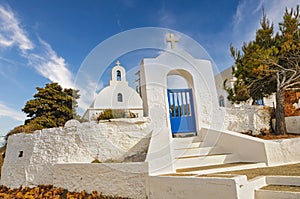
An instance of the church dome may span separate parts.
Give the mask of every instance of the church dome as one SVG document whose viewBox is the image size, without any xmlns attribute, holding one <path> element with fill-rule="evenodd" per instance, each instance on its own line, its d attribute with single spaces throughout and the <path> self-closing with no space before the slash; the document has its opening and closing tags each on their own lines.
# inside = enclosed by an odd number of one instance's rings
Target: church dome
<svg viewBox="0 0 300 199">
<path fill-rule="evenodd" d="M 96 97 L 91 107 L 89 108 L 98 109 L 142 109 L 143 105 L 142 100 L 138 93 L 135 90 L 128 86 L 128 82 L 126 80 L 126 73 L 125 69 L 121 66 L 120 67 L 120 62 L 118 61 L 116 66 L 112 69 L 111 74 L 111 79 L 109 85 L 102 90 L 101 91 Z"/>
</svg>

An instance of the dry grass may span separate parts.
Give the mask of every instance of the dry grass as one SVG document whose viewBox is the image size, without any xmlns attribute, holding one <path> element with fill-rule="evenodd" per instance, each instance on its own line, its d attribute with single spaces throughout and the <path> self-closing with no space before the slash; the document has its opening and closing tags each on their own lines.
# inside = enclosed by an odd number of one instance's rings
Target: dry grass
<svg viewBox="0 0 300 199">
<path fill-rule="evenodd" d="M 300 135 L 296 134 L 292 134 L 278 135 L 268 134 L 264 135 L 260 134 L 261 135 L 254 136 L 256 137 L 267 140 L 271 140 L 282 139 L 299 138 L 300 138 Z"/>
<path fill-rule="evenodd" d="M 221 172 L 216 174 L 229 174 L 242 175 L 246 175 L 248 179 L 252 179 L 259 176 L 267 176 L 271 175 L 278 176 L 300 176 L 300 164 L 290 164 L 292 165 L 287 165 L 272 167 L 261 168 L 244 170 L 233 171 L 225 172 Z"/>
<path fill-rule="evenodd" d="M 232 178 L 236 176 L 235 174 L 206 174 L 202 175 L 198 175 L 195 177 L 210 177 L 217 178 L 215 177 L 220 178 Z"/>
<path fill-rule="evenodd" d="M 267 186 L 260 189 L 264 190 L 279 191 L 295 192 L 300 192 L 300 186 L 294 186 L 278 185 L 271 185 Z"/>
<path fill-rule="evenodd" d="M 0 198 L 9 199 L 20 199 L 24 198 L 31 199 L 73 199 L 77 198 L 86 199 L 124 199 L 126 198 L 120 197 L 108 196 L 101 194 L 103 193 L 98 193 L 95 191 L 90 194 L 84 191 L 80 192 L 69 192 L 68 190 L 61 188 L 56 188 L 50 185 L 40 185 L 37 187 L 30 188 L 28 187 L 12 189 L 11 189 L 4 186 L 0 186 Z"/>
<path fill-rule="evenodd" d="M 178 177 L 182 177 L 186 176 L 189 177 L 196 176 L 196 174 L 192 174 L 178 173 L 171 173 L 167 174 L 163 174 L 159 176 L 167 176 Z"/>
</svg>

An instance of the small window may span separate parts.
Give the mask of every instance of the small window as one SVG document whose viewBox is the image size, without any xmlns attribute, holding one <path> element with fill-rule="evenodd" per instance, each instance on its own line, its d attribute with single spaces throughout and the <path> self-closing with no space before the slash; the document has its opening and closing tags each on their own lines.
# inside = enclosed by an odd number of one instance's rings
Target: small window
<svg viewBox="0 0 300 199">
<path fill-rule="evenodd" d="M 23 151 L 19 151 L 19 156 L 17 157 L 23 157 Z"/>
<path fill-rule="evenodd" d="M 118 103 L 119 102 L 123 102 L 123 97 L 121 93 L 118 93 L 117 98 Z"/>
<path fill-rule="evenodd" d="M 255 100 L 256 104 L 260 106 L 264 106 L 264 100 L 262 99 L 257 99 L 259 100 Z"/>
<path fill-rule="evenodd" d="M 221 107 L 225 107 L 225 103 L 224 98 L 222 95 L 219 97 L 219 106 Z"/>
<path fill-rule="evenodd" d="M 121 74 L 120 70 L 118 70 L 116 71 L 117 75 L 117 81 L 121 81 Z"/>
</svg>

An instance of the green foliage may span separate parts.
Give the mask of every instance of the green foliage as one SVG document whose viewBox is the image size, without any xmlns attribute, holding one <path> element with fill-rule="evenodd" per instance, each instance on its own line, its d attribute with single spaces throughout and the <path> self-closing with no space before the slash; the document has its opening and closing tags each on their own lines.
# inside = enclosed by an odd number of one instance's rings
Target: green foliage
<svg viewBox="0 0 300 199">
<path fill-rule="evenodd" d="M 101 163 L 101 160 L 100 162 L 97 158 L 95 159 L 90 163 Z"/>
<path fill-rule="evenodd" d="M 297 8 L 289 11 L 287 9 L 283 17 L 283 22 L 279 24 L 279 31 L 275 35 L 272 26 L 264 13 L 261 22 L 261 28 L 256 33 L 256 38 L 248 43 L 244 43 L 241 51 L 236 49 L 231 45 L 230 47 L 231 53 L 235 61 L 235 65 L 233 68 L 233 75 L 236 79 L 233 88 L 226 86 L 226 81 L 224 82 L 224 86 L 229 95 L 228 99 L 235 103 L 248 100 L 250 98 L 256 100 L 268 96 L 273 93 L 277 94 L 276 100 L 277 108 L 276 107 L 277 117 L 280 117 L 280 120 L 284 120 L 284 114 L 278 112 L 282 112 L 284 93 L 287 89 L 295 89 L 300 88 L 300 28 L 299 30 L 300 24 L 299 5 Z M 281 131 L 286 131 L 283 127 Z"/>
<path fill-rule="evenodd" d="M 75 109 L 77 106 L 77 101 L 76 101 L 79 97 L 78 90 L 68 89 L 64 89 L 57 83 L 49 83 L 43 88 L 37 87 L 37 93 L 33 97 L 35 98 L 26 102 L 25 106 L 21 111 L 25 112 L 30 119 L 26 120 L 24 125 L 18 126 L 8 133 L 8 135 L 14 134 L 22 132 L 28 133 L 45 128 L 49 128 L 63 126 L 65 122 L 77 116 Z"/>
<path fill-rule="evenodd" d="M 79 97 L 78 90 L 68 89 L 64 89 L 57 83 L 49 83 L 43 88 L 38 87 L 36 88 L 38 92 L 34 95 L 34 99 L 28 101 L 22 111 L 25 112 L 30 119 L 26 120 L 24 124 L 34 123 L 40 125 L 45 128 L 57 127 L 58 126 L 63 126 L 66 121 L 73 118 L 74 115 L 76 115 L 75 109 L 77 106 L 77 101 L 76 101 Z"/>
<path fill-rule="evenodd" d="M 105 110 L 99 114 L 99 115 L 96 119 L 98 120 L 96 121 L 105 120 L 119 118 L 124 118 L 128 117 L 132 118 L 136 117 L 133 113 L 126 111 L 128 110 L 120 109 L 107 109 Z M 129 115 L 126 114 L 129 113 Z"/>
</svg>

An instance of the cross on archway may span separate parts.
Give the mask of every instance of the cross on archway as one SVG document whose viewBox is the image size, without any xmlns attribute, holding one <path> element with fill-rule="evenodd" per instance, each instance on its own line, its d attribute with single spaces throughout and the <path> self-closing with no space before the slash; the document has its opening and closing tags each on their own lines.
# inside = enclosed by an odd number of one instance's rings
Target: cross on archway
<svg viewBox="0 0 300 199">
<path fill-rule="evenodd" d="M 170 43 L 171 45 L 171 49 L 174 49 L 175 47 L 175 42 L 178 42 L 179 40 L 177 37 L 176 39 L 173 33 L 170 33 L 168 37 L 167 36 L 166 41 Z"/>
</svg>

